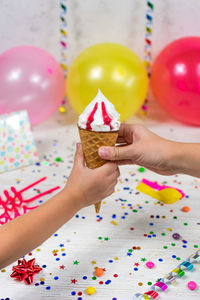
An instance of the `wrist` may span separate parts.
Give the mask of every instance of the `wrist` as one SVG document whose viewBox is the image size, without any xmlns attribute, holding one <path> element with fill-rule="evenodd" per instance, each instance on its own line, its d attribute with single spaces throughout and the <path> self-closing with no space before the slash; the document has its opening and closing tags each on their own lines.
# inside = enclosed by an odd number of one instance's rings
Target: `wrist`
<svg viewBox="0 0 200 300">
<path fill-rule="evenodd" d="M 184 143 L 178 142 L 171 142 L 171 151 L 170 162 L 171 168 L 174 172 L 174 174 L 190 174 L 189 168 L 190 170 L 190 165 L 188 161 L 188 145 Z"/>
<path fill-rule="evenodd" d="M 78 191 L 74 188 L 67 184 L 61 192 L 62 194 L 62 196 L 65 202 L 69 203 L 69 204 L 75 212 L 79 211 L 82 207 L 83 209 L 83 203 L 82 198 L 79 191 Z"/>
</svg>

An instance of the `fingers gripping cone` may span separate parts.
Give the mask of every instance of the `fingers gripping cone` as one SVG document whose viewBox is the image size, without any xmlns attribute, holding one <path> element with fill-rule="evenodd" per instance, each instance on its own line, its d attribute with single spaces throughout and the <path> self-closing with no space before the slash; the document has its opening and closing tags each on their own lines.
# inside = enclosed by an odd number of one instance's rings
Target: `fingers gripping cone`
<svg viewBox="0 0 200 300">
<path fill-rule="evenodd" d="M 98 149 L 103 146 L 114 146 L 116 142 L 118 135 L 118 131 L 102 132 L 97 132 L 89 130 L 86 130 L 78 127 L 79 131 L 79 133 L 82 145 L 83 152 L 86 160 L 86 164 L 88 168 L 93 169 L 97 168 L 101 166 L 107 162 L 99 157 L 98 153 Z M 97 203 L 96 202 L 95 207 L 96 213 L 99 213 L 101 205 L 101 201 Z"/>
</svg>

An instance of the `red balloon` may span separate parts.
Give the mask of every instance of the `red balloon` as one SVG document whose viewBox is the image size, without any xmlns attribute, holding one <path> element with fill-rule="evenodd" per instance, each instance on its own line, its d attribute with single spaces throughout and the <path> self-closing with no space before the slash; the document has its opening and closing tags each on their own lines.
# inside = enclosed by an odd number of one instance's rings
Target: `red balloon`
<svg viewBox="0 0 200 300">
<path fill-rule="evenodd" d="M 152 67 L 151 80 L 150 81 L 153 93 L 156 99 L 168 113 L 180 121 L 194 125 L 200 125 L 200 38 L 196 37 L 187 37 L 174 41 L 164 48 L 155 60 Z"/>
</svg>

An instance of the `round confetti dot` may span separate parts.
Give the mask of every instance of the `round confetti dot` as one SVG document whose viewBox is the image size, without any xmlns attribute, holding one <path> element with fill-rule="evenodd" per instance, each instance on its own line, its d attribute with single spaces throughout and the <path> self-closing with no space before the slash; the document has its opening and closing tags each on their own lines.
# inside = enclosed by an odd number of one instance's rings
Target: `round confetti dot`
<svg viewBox="0 0 200 300">
<path fill-rule="evenodd" d="M 108 280 L 104 283 L 107 285 L 111 283 L 111 280 Z"/>
<path fill-rule="evenodd" d="M 117 298 L 112 298 L 112 300 L 117 300 Z"/>
<path fill-rule="evenodd" d="M 168 249 L 168 247 L 167 246 L 163 246 L 164 249 Z"/>
<path fill-rule="evenodd" d="M 52 287 L 48 286 L 47 285 L 46 290 L 50 290 L 51 288 Z"/>
<path fill-rule="evenodd" d="M 144 283 L 140 282 L 139 281 L 138 286 L 142 286 L 143 284 Z"/>
<path fill-rule="evenodd" d="M 64 106 L 60 106 L 59 109 L 60 114 L 61 113 L 65 113 L 66 112 L 66 108 Z"/>
<path fill-rule="evenodd" d="M 83 293 L 79 291 L 78 294 L 78 296 L 81 296 L 82 294 Z"/>
<path fill-rule="evenodd" d="M 61 162 L 62 160 L 62 158 L 58 157 L 54 160 L 56 160 L 56 162 Z"/>
<path fill-rule="evenodd" d="M 60 277 L 56 276 L 55 275 L 54 280 L 58 280 L 59 278 Z"/>
<path fill-rule="evenodd" d="M 142 173 L 145 171 L 145 168 L 143 167 L 141 167 L 137 170 Z"/>
<path fill-rule="evenodd" d="M 189 281 L 187 285 L 190 290 L 194 290 L 198 287 L 197 286 L 196 282 L 192 281 L 190 281 L 190 283 Z"/>
<path fill-rule="evenodd" d="M 103 281 L 99 281 L 99 284 L 102 285 L 103 283 Z"/>
<path fill-rule="evenodd" d="M 134 271 L 138 271 L 138 267 L 137 269 L 135 266 Z"/>
<path fill-rule="evenodd" d="M 98 279 L 94 276 L 91 278 L 94 280 Z"/>
<path fill-rule="evenodd" d="M 162 262 L 164 260 L 161 258 L 157 260 L 160 262 Z"/>
<path fill-rule="evenodd" d="M 152 285 L 152 282 L 150 282 L 146 283 L 150 286 Z"/>
<path fill-rule="evenodd" d="M 118 276 L 118 274 L 114 274 L 113 277 L 117 278 Z"/>
<path fill-rule="evenodd" d="M 104 270 L 101 268 L 97 268 L 95 271 L 95 275 L 98 277 L 100 277 L 104 274 Z"/>
<path fill-rule="evenodd" d="M 198 245 L 194 245 L 194 248 L 198 248 Z"/>
<path fill-rule="evenodd" d="M 82 297 L 78 297 L 77 300 L 82 300 Z"/>
<path fill-rule="evenodd" d="M 180 238 L 180 234 L 179 233 L 174 233 L 172 236 L 175 240 L 179 240 Z"/>
<path fill-rule="evenodd" d="M 183 206 L 181 210 L 184 212 L 189 212 L 190 211 L 190 207 L 186 206 L 184 206 L 184 208 Z"/>
<path fill-rule="evenodd" d="M 73 291 L 71 293 L 72 296 L 76 295 L 76 293 L 77 292 Z"/>
<path fill-rule="evenodd" d="M 95 292 L 95 288 L 93 287 L 89 287 L 86 289 L 86 293 L 89 295 L 93 295 Z"/>
<path fill-rule="evenodd" d="M 86 280 L 87 278 L 87 276 L 83 276 L 83 280 Z"/>
<path fill-rule="evenodd" d="M 153 262 L 150 261 L 146 263 L 146 266 L 150 269 L 154 268 L 154 266 L 155 266 Z"/>
</svg>

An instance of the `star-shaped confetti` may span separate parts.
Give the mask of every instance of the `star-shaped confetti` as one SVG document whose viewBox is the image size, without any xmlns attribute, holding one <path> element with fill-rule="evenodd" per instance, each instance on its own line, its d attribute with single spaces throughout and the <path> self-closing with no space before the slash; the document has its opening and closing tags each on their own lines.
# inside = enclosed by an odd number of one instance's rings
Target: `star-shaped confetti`
<svg viewBox="0 0 200 300">
<path fill-rule="evenodd" d="M 65 269 L 65 267 L 66 266 L 62 265 L 61 264 L 60 269 Z"/>
<path fill-rule="evenodd" d="M 73 262 L 74 265 L 78 265 L 79 264 L 79 260 L 78 262 L 77 260 Z"/>
<path fill-rule="evenodd" d="M 20 260 L 18 260 L 18 264 L 17 266 L 13 266 L 12 271 L 13 269 L 13 272 L 10 276 L 19 280 L 20 281 L 25 280 L 23 281 L 27 284 L 29 284 L 33 283 L 33 276 L 38 273 L 43 269 L 35 265 L 35 258 L 32 259 L 28 261 L 24 260 L 26 259 Z"/>
<path fill-rule="evenodd" d="M 136 266 L 137 266 L 141 265 L 138 263 L 133 264 Z"/>
<path fill-rule="evenodd" d="M 72 283 L 76 284 L 77 280 L 76 279 L 72 279 L 74 280 L 71 280 L 71 284 Z"/>
<path fill-rule="evenodd" d="M 141 258 L 141 261 L 145 262 L 147 259 L 145 258 Z"/>
</svg>

